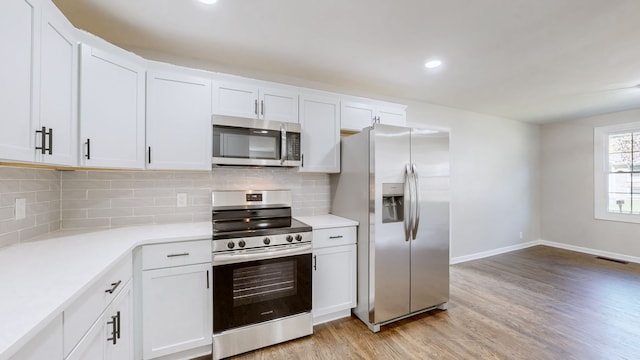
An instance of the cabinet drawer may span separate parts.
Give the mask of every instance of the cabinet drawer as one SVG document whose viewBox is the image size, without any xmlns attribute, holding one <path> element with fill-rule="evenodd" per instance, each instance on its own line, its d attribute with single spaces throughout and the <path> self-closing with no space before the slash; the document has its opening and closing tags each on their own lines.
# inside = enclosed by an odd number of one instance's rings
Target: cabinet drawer
<svg viewBox="0 0 640 360">
<path fill-rule="evenodd" d="M 178 266 L 202 263 L 207 263 L 211 262 L 211 240 L 201 240 L 197 241 L 191 241 L 152 245 L 143 246 L 142 251 L 142 269 L 145 270 Z"/>
<path fill-rule="evenodd" d="M 128 283 L 132 276 L 132 256 L 129 254 L 96 282 L 78 299 L 63 311 L 64 350 L 65 358 L 106 308 Z"/>
<path fill-rule="evenodd" d="M 350 226 L 348 227 L 329 228 L 323 229 L 313 230 L 313 248 L 321 248 L 331 246 L 336 246 L 352 244 L 356 243 L 356 226 Z"/>
</svg>

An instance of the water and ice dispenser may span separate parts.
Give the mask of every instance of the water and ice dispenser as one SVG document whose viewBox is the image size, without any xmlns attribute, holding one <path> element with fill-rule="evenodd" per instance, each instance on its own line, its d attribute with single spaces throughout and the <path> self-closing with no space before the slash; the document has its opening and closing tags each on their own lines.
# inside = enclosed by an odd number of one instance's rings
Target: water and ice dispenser
<svg viewBox="0 0 640 360">
<path fill-rule="evenodd" d="M 382 183 L 382 223 L 404 222 L 404 183 Z"/>
</svg>

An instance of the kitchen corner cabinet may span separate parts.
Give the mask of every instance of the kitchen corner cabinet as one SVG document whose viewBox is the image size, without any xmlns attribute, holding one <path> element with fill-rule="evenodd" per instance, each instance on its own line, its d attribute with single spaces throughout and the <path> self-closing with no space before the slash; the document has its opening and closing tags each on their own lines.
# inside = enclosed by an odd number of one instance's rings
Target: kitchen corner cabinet
<svg viewBox="0 0 640 360">
<path fill-rule="evenodd" d="M 313 308 L 312 312 L 314 325 L 344 317 L 350 316 L 350 310 L 356 306 L 356 226 L 342 227 L 313 230 Z"/>
<path fill-rule="evenodd" d="M 292 91 L 282 89 L 263 87 L 249 83 L 221 82 L 215 81 L 213 87 L 213 110 L 215 114 L 222 115 L 277 121 L 298 123 L 298 94 Z"/>
<path fill-rule="evenodd" d="M 351 101 L 343 101 L 341 104 L 341 130 L 351 132 L 360 132 L 363 128 L 371 126 L 375 123 L 400 126 L 406 126 L 406 106 L 401 106 L 395 107 L 371 103 Z"/>
<path fill-rule="evenodd" d="M 65 360 L 129 360 L 133 359 L 133 338 L 132 334 L 133 330 L 132 321 L 132 289 L 130 281 L 125 286 L 111 304 L 104 312 Z"/>
<path fill-rule="evenodd" d="M 77 55 L 78 47 L 74 28 L 56 7 L 50 1 L 32 0 L 8 0 L 0 2 L 0 48 L 5 55 L 0 61 L 0 91 L 3 95 L 0 99 L 0 116 L 3 130 L 0 134 L 0 158 L 7 160 L 44 163 L 60 165 L 75 165 L 77 160 Z"/>
<path fill-rule="evenodd" d="M 186 72 L 148 70 L 147 75 L 147 111 L 146 115 L 147 169 L 162 170 L 211 170 L 211 79 L 191 75 Z"/>
<path fill-rule="evenodd" d="M 312 172 L 335 173 L 340 172 L 340 102 L 338 98 L 333 98 L 321 96 L 307 95 L 300 95 L 300 114 L 299 118 L 301 127 L 301 145 L 302 164 L 299 170 L 301 172 Z"/>
<path fill-rule="evenodd" d="M 141 325 L 141 351 L 136 351 L 136 358 L 149 359 L 157 358 L 168 359 L 194 358 L 199 356 L 211 354 L 212 334 L 212 307 L 211 240 L 194 241 L 143 246 L 141 253 L 141 299 L 137 301 Z"/>
<path fill-rule="evenodd" d="M 143 169 L 145 160 L 144 142 L 145 138 L 145 70 L 142 59 L 123 50 L 117 49 L 103 50 L 82 43 L 80 59 L 80 146 L 80 166 L 86 167 Z"/>
</svg>

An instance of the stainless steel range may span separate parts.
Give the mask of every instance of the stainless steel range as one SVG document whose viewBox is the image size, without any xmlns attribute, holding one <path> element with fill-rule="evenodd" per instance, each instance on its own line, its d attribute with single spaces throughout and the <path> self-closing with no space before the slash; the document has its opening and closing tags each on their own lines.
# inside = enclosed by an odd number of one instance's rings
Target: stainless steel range
<svg viewBox="0 0 640 360">
<path fill-rule="evenodd" d="M 290 191 L 284 190 L 252 191 L 216 191 L 212 192 L 213 254 L 213 359 L 220 359 L 292 339 L 313 334 L 311 313 L 312 297 L 311 274 L 312 252 L 312 236 L 311 227 L 292 218 L 291 214 L 292 196 Z"/>
</svg>

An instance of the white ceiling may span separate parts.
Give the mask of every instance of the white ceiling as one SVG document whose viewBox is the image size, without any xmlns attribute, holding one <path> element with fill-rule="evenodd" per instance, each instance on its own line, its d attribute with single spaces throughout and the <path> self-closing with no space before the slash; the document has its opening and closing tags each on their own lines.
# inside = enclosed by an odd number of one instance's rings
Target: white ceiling
<svg viewBox="0 0 640 360">
<path fill-rule="evenodd" d="M 225 66 L 326 84 L 348 91 L 428 102 L 527 122 L 547 122 L 640 107 L 640 57 L 640 1 L 636 0 L 263 0 L 220 0 L 213 6 L 202 5 L 195 0 L 53 0 L 75 25 L 125 48 L 138 48 L 197 59 Z M 440 57 L 445 65 L 435 71 L 424 68 L 424 62 L 434 56 Z"/>
</svg>

